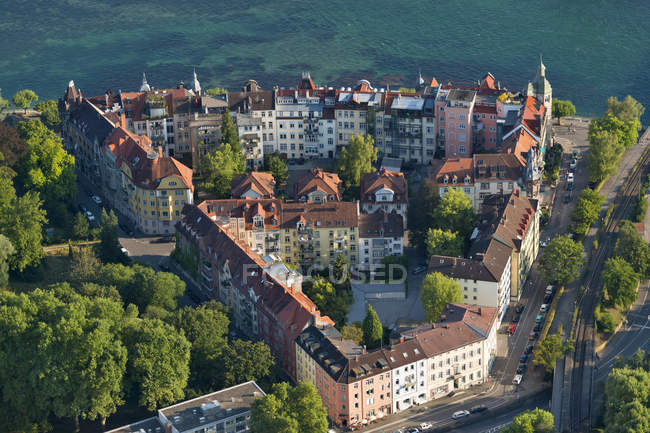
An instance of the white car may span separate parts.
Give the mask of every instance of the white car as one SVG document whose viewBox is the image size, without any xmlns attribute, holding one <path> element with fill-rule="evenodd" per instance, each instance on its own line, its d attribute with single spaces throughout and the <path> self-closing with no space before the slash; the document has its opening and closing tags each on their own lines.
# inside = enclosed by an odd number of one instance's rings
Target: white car
<svg viewBox="0 0 650 433">
<path fill-rule="evenodd" d="M 574 175 L 571 171 L 568 175 L 568 182 L 573 182 L 574 180 Z"/>
<path fill-rule="evenodd" d="M 432 428 L 432 424 L 430 423 L 424 422 L 420 424 L 420 429 L 423 430 L 431 429 Z"/>
<path fill-rule="evenodd" d="M 577 164 L 577 160 L 575 158 L 571 160 L 570 164 L 570 168 L 575 168 Z"/>
<path fill-rule="evenodd" d="M 512 383 L 516 385 L 519 385 L 521 383 L 522 379 L 523 378 L 521 374 L 518 374 L 514 376 Z"/>
<path fill-rule="evenodd" d="M 466 417 L 470 415 L 470 412 L 467 410 L 462 410 L 454 413 L 452 416 L 453 419 L 460 419 Z"/>
<path fill-rule="evenodd" d="M 92 223 L 93 222 L 95 221 L 95 218 L 91 211 L 87 211 L 86 214 L 88 221 Z"/>
<path fill-rule="evenodd" d="M 102 203 L 102 201 L 100 197 L 95 195 L 91 197 L 93 198 L 92 199 L 97 205 L 101 205 Z"/>
<path fill-rule="evenodd" d="M 126 248 L 122 247 L 121 246 L 121 251 L 126 257 L 130 257 L 130 253 L 129 252 Z"/>
<path fill-rule="evenodd" d="M 545 313 L 548 311 L 549 307 L 549 305 L 547 304 L 542 304 L 540 308 L 540 312 Z"/>
</svg>

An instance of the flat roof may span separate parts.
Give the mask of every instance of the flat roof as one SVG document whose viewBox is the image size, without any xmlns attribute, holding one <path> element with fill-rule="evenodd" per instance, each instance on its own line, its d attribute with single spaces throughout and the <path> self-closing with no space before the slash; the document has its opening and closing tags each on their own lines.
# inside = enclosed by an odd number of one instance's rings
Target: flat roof
<svg viewBox="0 0 650 433">
<path fill-rule="evenodd" d="M 140 433 L 143 431 L 149 433 L 150 431 L 153 433 L 160 433 L 164 432 L 164 429 L 156 417 L 152 417 L 132 424 L 127 425 L 111 430 L 105 433 Z"/>
<path fill-rule="evenodd" d="M 180 432 L 192 430 L 205 425 L 248 412 L 254 400 L 266 394 L 255 382 L 251 381 L 241 384 L 161 409 L 158 411 Z"/>
<path fill-rule="evenodd" d="M 422 110 L 424 103 L 424 99 L 417 97 L 400 96 L 394 98 L 392 104 L 391 109 L 418 110 Z"/>
</svg>

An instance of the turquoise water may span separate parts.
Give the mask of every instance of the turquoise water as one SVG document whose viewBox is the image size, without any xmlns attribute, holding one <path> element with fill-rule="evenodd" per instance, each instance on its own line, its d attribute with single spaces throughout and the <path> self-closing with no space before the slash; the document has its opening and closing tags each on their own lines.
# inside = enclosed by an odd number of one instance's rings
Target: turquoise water
<svg viewBox="0 0 650 433">
<path fill-rule="evenodd" d="M 0 87 L 6 97 L 20 88 L 32 88 L 44 98 L 60 97 L 71 78 L 87 94 L 101 94 L 106 88 L 132 90 L 138 87 L 142 71 L 146 71 L 149 83 L 157 87 L 173 86 L 182 78 L 188 83 L 194 66 L 203 85 L 238 88 L 246 79 L 255 78 L 267 89 L 274 84 L 294 86 L 303 70 L 309 70 L 317 83 L 331 85 L 352 85 L 363 76 L 376 84 L 413 84 L 418 72 L 441 79 L 478 79 L 489 70 L 507 87 L 520 90 L 534 76 L 539 54 L 543 55 L 555 97 L 572 99 L 582 114 L 600 114 L 608 96 L 631 94 L 650 107 L 650 0 L 444 0 L 396 1 L 376 0 L 372 2 L 267 0 L 240 1 L 198 0 L 189 1 L 95 0 L 3 1 L 0 23 Z"/>
</svg>

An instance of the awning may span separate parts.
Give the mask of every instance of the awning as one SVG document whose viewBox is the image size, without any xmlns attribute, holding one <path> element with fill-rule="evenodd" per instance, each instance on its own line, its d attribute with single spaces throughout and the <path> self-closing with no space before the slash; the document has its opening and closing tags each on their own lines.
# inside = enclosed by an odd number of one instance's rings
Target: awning
<svg viewBox="0 0 650 433">
<path fill-rule="evenodd" d="M 376 416 L 372 415 L 369 420 L 371 422 L 375 421 L 377 418 Z"/>
</svg>

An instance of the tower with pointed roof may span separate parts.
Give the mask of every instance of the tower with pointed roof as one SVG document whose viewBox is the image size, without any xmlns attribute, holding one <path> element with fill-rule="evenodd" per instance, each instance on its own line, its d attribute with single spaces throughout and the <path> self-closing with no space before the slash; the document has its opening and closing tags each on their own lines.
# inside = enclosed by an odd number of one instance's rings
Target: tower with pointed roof
<svg viewBox="0 0 650 433">
<path fill-rule="evenodd" d="M 531 96 L 536 98 L 543 103 L 546 108 L 547 114 L 550 116 L 552 104 L 552 88 L 546 77 L 545 72 L 546 68 L 542 61 L 542 57 L 540 54 L 540 58 L 537 73 L 534 81 L 528 83 L 528 87 L 526 93 L 527 96 Z"/>
<path fill-rule="evenodd" d="M 200 96 L 201 94 L 201 87 L 199 81 L 197 77 L 196 70 L 194 69 L 193 73 L 192 90 L 194 91 L 195 95 Z"/>
<path fill-rule="evenodd" d="M 143 72 L 142 77 L 142 83 L 140 89 L 141 92 L 148 92 L 152 89 L 151 88 L 147 82 L 146 76 L 145 72 Z"/>
</svg>

